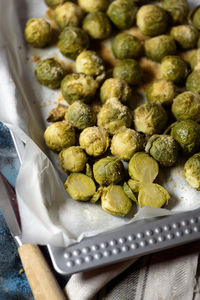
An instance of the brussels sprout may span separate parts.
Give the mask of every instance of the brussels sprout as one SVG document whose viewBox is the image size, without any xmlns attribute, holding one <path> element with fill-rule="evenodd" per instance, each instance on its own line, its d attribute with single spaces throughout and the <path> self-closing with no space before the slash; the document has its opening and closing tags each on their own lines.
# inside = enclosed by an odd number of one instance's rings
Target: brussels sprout
<svg viewBox="0 0 200 300">
<path fill-rule="evenodd" d="M 133 155 L 133 156 L 129 162 L 128 166 L 128 170 L 130 177 L 138 182 L 152 183 L 155 179 L 157 176 L 159 172 L 159 166 L 156 160 L 151 157 L 147 154 L 143 152 L 138 152 Z M 129 181 L 130 188 L 132 183 L 130 182 Z M 137 187 L 140 189 L 140 186 Z"/>
<path fill-rule="evenodd" d="M 187 78 L 186 82 L 186 86 L 187 90 L 194 92 L 196 92 L 200 93 L 200 70 L 198 69 L 197 69 L 191 73 Z"/>
<path fill-rule="evenodd" d="M 167 11 L 171 17 L 172 20 L 174 24 L 180 24 L 185 22 L 189 11 L 189 6 L 187 2 L 187 0 L 164 0 L 162 3 L 162 5 L 163 9 Z"/>
<path fill-rule="evenodd" d="M 63 121 L 64 119 L 65 114 L 68 108 L 67 106 L 60 104 L 58 104 L 57 107 L 52 109 L 49 114 L 47 120 L 48 122 L 52 122 Z"/>
<path fill-rule="evenodd" d="M 167 56 L 163 58 L 161 64 L 161 77 L 163 78 L 171 81 L 178 84 L 179 83 L 183 83 L 185 80 L 187 76 L 188 72 L 187 64 L 186 63 L 181 57 L 177 56 Z"/>
<path fill-rule="evenodd" d="M 135 1 L 129 0 L 115 0 L 117 1 L 113 1 L 109 6 L 107 12 L 107 14 L 116 27 L 120 29 L 124 29 L 128 28 L 132 26 L 135 20 L 136 15 L 137 11 L 137 7 L 134 2 Z"/>
<path fill-rule="evenodd" d="M 142 70 L 139 64 L 136 60 L 132 59 L 124 59 L 118 62 L 117 62 L 113 70 L 113 77 L 116 78 L 124 80 L 129 84 L 132 85 L 136 85 L 140 83 L 142 76 Z"/>
<path fill-rule="evenodd" d="M 144 142 L 144 139 L 142 135 L 134 130 L 129 128 L 120 131 L 113 136 L 111 143 L 111 153 L 116 156 L 123 160 L 130 160 L 132 156 L 133 156 L 135 152 L 142 150 Z"/>
<path fill-rule="evenodd" d="M 87 160 L 87 156 L 82 148 L 78 146 L 73 146 L 62 150 L 59 154 L 59 161 L 61 166 L 65 172 L 80 172 L 84 170 L 86 165 Z"/>
<path fill-rule="evenodd" d="M 198 50 L 194 50 L 189 59 L 190 66 L 192 70 L 200 69 L 200 49 L 196 49 Z"/>
<path fill-rule="evenodd" d="M 173 100 L 177 94 L 175 85 L 170 81 L 164 79 L 160 79 L 160 80 L 155 81 L 149 86 L 147 90 L 146 95 L 148 102 L 153 103 L 162 104 L 167 106 L 168 105 L 172 104 Z"/>
<path fill-rule="evenodd" d="M 60 5 L 55 8 L 54 13 L 54 17 L 56 24 L 60 27 L 58 28 L 62 29 L 66 26 L 79 26 L 80 23 L 84 15 L 84 12 L 81 7 L 71 2 L 66 2 L 62 5 Z"/>
<path fill-rule="evenodd" d="M 89 177 L 84 174 L 78 173 L 73 173 L 69 175 L 64 185 L 67 192 L 73 200 L 87 201 L 94 195 L 96 191 L 96 187 L 94 181 Z"/>
<path fill-rule="evenodd" d="M 26 42 L 30 44 L 32 46 L 38 48 L 42 48 L 46 46 L 51 41 L 52 37 L 52 30 L 50 24 L 43 19 L 41 18 L 33 18 L 29 20 L 28 20 L 26 24 L 24 33 L 25 35 Z"/>
<path fill-rule="evenodd" d="M 107 100 L 107 101 L 102 107 L 97 117 L 97 122 L 98 126 L 100 126 L 106 129 L 110 134 L 114 134 L 122 127 L 130 127 L 132 123 L 132 116 L 130 110 L 125 106 L 121 104 L 117 98 L 112 98 Z"/>
<path fill-rule="evenodd" d="M 151 135 L 155 133 L 159 133 L 162 132 L 165 127 L 167 123 L 168 117 L 167 113 L 163 107 L 159 104 L 153 103 L 146 103 L 148 104 L 143 104 L 138 106 L 134 111 L 133 113 L 134 123 L 135 128 L 137 131 L 145 133 L 147 135 Z"/>
<path fill-rule="evenodd" d="M 143 53 L 143 46 L 140 40 L 131 34 L 125 33 L 118 33 L 120 34 L 116 35 L 112 41 L 112 51 L 116 58 L 122 59 L 131 58 L 136 58 L 140 57 Z"/>
<path fill-rule="evenodd" d="M 86 32 L 84 32 L 81 28 L 73 27 L 69 26 L 71 27 L 65 27 L 59 36 L 58 47 L 61 53 L 65 56 L 72 59 L 76 59 L 76 58 L 81 52 L 89 47 L 89 38 Z"/>
<path fill-rule="evenodd" d="M 110 22 L 106 14 L 100 11 L 95 11 L 97 12 L 92 12 L 90 13 L 84 18 L 83 23 L 83 29 L 94 39 L 105 39 L 109 37 L 111 33 L 112 29 Z"/>
<path fill-rule="evenodd" d="M 88 12 L 99 11 L 105 11 L 107 8 L 109 4 L 109 0 L 78 0 L 78 4 L 86 11 Z"/>
<path fill-rule="evenodd" d="M 104 189 L 101 199 L 101 201 L 102 209 L 111 214 L 117 216 L 123 216 L 127 215 L 130 211 L 132 207 L 132 203 L 130 199 L 128 198 L 123 189 L 120 185 L 111 185 Z"/>
<path fill-rule="evenodd" d="M 192 120 L 185 120 L 181 121 L 177 121 L 177 122 L 173 124 L 170 135 L 178 142 L 182 149 L 184 154 L 192 154 L 198 151 L 200 147 L 200 125 L 194 121 Z"/>
<path fill-rule="evenodd" d="M 191 12 L 190 19 L 190 23 L 198 30 L 200 30 L 200 6 L 198 6 Z"/>
<path fill-rule="evenodd" d="M 190 185 L 194 188 L 198 190 L 200 190 L 200 153 L 197 153 L 188 159 L 184 166 L 184 176 Z"/>
<path fill-rule="evenodd" d="M 190 119 L 195 121 L 198 122 L 200 121 L 200 96 L 199 94 L 194 92 L 187 91 L 178 95 L 174 100 L 172 106 L 172 112 L 176 119 L 179 120 L 183 120 Z"/>
<path fill-rule="evenodd" d="M 81 52 L 77 58 L 76 59 L 76 68 L 77 72 L 92 76 L 99 82 L 101 82 L 105 77 L 105 68 L 104 63 L 101 57 L 97 55 L 97 53 L 93 51 L 86 50 L 86 51 Z"/>
<path fill-rule="evenodd" d="M 109 146 L 109 141 L 110 143 L 109 137 L 107 132 L 104 128 L 95 126 L 93 127 L 89 127 L 83 130 L 80 135 L 79 140 L 80 146 L 85 150 L 88 155 L 95 156 L 99 156 L 106 152 Z"/>
<path fill-rule="evenodd" d="M 62 4 L 68 0 L 45 0 L 46 5 L 53 9 L 55 9 L 57 6 Z"/>
<path fill-rule="evenodd" d="M 104 188 L 105 187 L 100 186 L 90 200 L 90 203 L 95 203 L 101 198 Z"/>
<path fill-rule="evenodd" d="M 191 25 L 180 25 L 172 28 L 170 33 L 171 35 L 181 47 L 181 48 L 186 49 L 191 49 L 196 47 L 199 35 L 198 30 L 194 27 Z"/>
<path fill-rule="evenodd" d="M 154 36 L 162 34 L 166 32 L 168 27 L 168 16 L 166 12 L 160 7 L 152 4 L 148 4 L 143 6 L 139 9 L 136 17 L 136 21 L 137 25 L 142 33 L 145 35 L 150 36 Z"/>
<path fill-rule="evenodd" d="M 70 147 L 75 145 L 76 139 L 75 129 L 69 125 L 66 121 L 61 121 L 63 122 L 57 122 L 53 123 L 46 128 L 44 135 L 45 142 L 47 146 L 47 147 L 56 152 L 59 152 L 64 148 Z"/>
<path fill-rule="evenodd" d="M 143 183 L 136 180 L 130 179 L 128 180 L 128 184 L 130 188 L 134 193 L 138 193 L 140 188 L 142 184 Z"/>
<path fill-rule="evenodd" d="M 138 196 L 138 202 L 140 206 L 140 207 L 149 206 L 160 208 L 168 204 L 168 200 L 170 199 L 170 196 L 166 190 L 161 186 L 157 184 L 151 184 L 153 183 L 145 185 L 144 185 L 140 188 Z"/>
<path fill-rule="evenodd" d="M 49 58 L 38 62 L 35 69 L 35 74 L 36 78 L 40 84 L 49 87 L 47 88 L 55 89 L 59 88 L 62 80 L 66 73 L 64 69 L 62 68 L 61 64 L 57 62 L 54 58 Z"/>
<path fill-rule="evenodd" d="M 123 185 L 123 189 L 128 198 L 132 200 L 137 204 L 137 200 L 134 194 L 133 193 L 133 192 L 127 183 L 125 182 Z"/>
<path fill-rule="evenodd" d="M 116 78 L 110 78 L 106 80 L 101 87 L 100 92 L 100 98 L 102 103 L 104 104 L 108 99 L 113 98 L 118 98 L 122 103 L 126 103 L 130 98 L 132 94 L 132 90 L 131 89 L 125 80 Z"/>
<path fill-rule="evenodd" d="M 158 161 L 161 166 L 168 167 L 173 166 L 176 162 L 178 158 L 178 154 L 179 146 L 178 144 L 172 136 L 168 135 L 153 135 L 148 141 L 145 150 L 148 153 L 157 161 Z"/>
<path fill-rule="evenodd" d="M 94 178 L 97 183 L 101 185 L 105 185 L 116 184 L 123 180 L 123 179 L 125 175 L 125 169 L 123 164 L 121 160 L 117 158 L 113 157 L 108 157 L 98 160 L 93 166 L 93 170 Z"/>
<path fill-rule="evenodd" d="M 95 125 L 96 121 L 96 116 L 90 106 L 80 101 L 77 101 L 70 105 L 66 113 L 65 118 L 68 122 L 68 123 L 77 128 L 80 130 L 82 130 L 90 126 L 91 126 Z"/>
<path fill-rule="evenodd" d="M 166 56 L 168 55 L 172 55 L 176 54 L 177 49 L 175 40 L 171 37 L 167 35 L 159 35 L 161 36 L 154 37 L 149 39 L 145 41 L 145 53 L 148 58 L 154 61 L 159 62 Z"/>
<path fill-rule="evenodd" d="M 95 96 L 96 91 L 98 87 L 98 83 L 92 78 L 94 77 L 81 73 L 72 73 L 70 74 L 65 76 L 61 84 L 61 91 L 64 98 L 71 105 L 74 101 L 81 100 L 87 103 L 90 102 L 91 98 Z"/>
</svg>

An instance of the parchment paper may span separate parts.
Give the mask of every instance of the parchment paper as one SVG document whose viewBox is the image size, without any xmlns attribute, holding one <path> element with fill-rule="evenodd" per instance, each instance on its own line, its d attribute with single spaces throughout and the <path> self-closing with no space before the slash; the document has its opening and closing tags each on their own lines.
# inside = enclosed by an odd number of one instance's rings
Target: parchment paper
<svg viewBox="0 0 200 300">
<path fill-rule="evenodd" d="M 112 216 L 103 211 L 99 205 L 95 205 L 73 201 L 64 190 L 63 185 L 66 176 L 58 166 L 57 156 L 45 148 L 43 138 L 43 133 L 46 127 L 45 120 L 50 110 L 58 104 L 59 91 L 52 91 L 38 84 L 34 76 L 35 61 L 38 55 L 41 59 L 54 56 L 70 66 L 71 62 L 64 58 L 54 46 L 43 49 L 35 49 L 26 45 L 23 36 L 25 22 L 32 17 L 44 17 L 47 8 L 42 0 L 0 0 L 0 120 L 6 124 L 26 145 L 22 166 L 17 180 L 16 189 L 22 224 L 22 241 L 40 244 L 52 244 L 58 246 L 67 246 L 81 239 L 86 236 L 90 236 L 119 227 L 127 223 L 143 218 L 170 214 L 182 211 L 191 210 L 200 207 L 200 193 L 190 187 L 183 177 L 182 164 L 175 168 L 161 170 L 158 181 L 166 187 L 171 196 L 167 209 L 158 209 L 147 207 L 140 209 L 134 218 L 121 218 Z M 190 1 L 198 5 L 200 1 Z"/>
</svg>

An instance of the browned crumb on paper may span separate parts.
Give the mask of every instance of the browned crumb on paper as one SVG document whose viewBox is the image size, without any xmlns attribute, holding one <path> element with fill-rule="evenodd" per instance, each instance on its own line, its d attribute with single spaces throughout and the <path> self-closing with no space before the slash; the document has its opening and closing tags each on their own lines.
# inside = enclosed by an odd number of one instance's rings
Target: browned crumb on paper
<svg viewBox="0 0 200 300">
<path fill-rule="evenodd" d="M 55 100 L 58 102 L 62 102 L 64 99 L 61 92 L 60 91 L 58 98 Z"/>
<path fill-rule="evenodd" d="M 146 90 L 151 83 L 156 80 L 160 79 L 160 65 L 157 63 L 152 61 L 145 57 L 142 57 L 139 62 L 141 67 L 142 67 L 143 71 L 143 76 L 142 83 L 140 87 L 140 88 L 142 91 L 146 91 Z"/>
<path fill-rule="evenodd" d="M 58 104 L 57 107 L 52 109 L 49 114 L 47 120 L 49 122 L 55 122 L 64 120 L 64 117 L 66 112 L 68 108 L 68 106 L 62 104 Z"/>
<path fill-rule="evenodd" d="M 40 61 L 41 57 L 37 56 L 34 55 L 31 59 L 30 62 L 33 63 Z"/>
</svg>

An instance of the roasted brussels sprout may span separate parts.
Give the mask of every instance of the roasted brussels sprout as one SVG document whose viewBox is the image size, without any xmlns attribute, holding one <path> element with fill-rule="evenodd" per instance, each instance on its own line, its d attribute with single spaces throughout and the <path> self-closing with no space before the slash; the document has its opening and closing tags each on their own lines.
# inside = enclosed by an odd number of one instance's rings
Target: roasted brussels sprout
<svg viewBox="0 0 200 300">
<path fill-rule="evenodd" d="M 162 0 L 162 5 L 163 9 L 167 11 L 171 17 L 172 20 L 174 24 L 181 24 L 185 22 L 189 11 L 189 6 L 187 0 L 164 0 L 163 2 Z"/>
<path fill-rule="evenodd" d="M 59 154 L 59 161 L 61 166 L 65 172 L 80 172 L 84 170 L 86 165 L 87 160 L 87 156 L 82 148 L 78 146 L 71 146 L 73 147 L 66 148 L 62 150 Z"/>
<path fill-rule="evenodd" d="M 137 11 L 137 7 L 134 2 L 135 1 L 129 0 L 115 0 L 117 1 L 113 1 L 109 6 L 107 12 L 107 14 L 116 27 L 120 29 L 124 29 L 128 28 L 132 26 L 135 20 L 136 15 Z"/>
<path fill-rule="evenodd" d="M 160 208 L 168 204 L 168 200 L 170 199 L 170 196 L 168 192 L 161 186 L 157 184 L 154 184 L 150 183 L 152 184 L 142 185 L 142 186 L 139 191 L 138 198 L 138 202 L 140 206 L 140 207 L 149 206 Z"/>
<path fill-rule="evenodd" d="M 77 128 L 80 130 L 82 130 L 88 127 L 95 125 L 96 121 L 96 116 L 90 106 L 80 101 L 77 101 L 70 105 L 66 113 L 65 118 L 68 123 Z"/>
<path fill-rule="evenodd" d="M 132 123 L 132 118 L 130 110 L 126 106 L 122 105 L 118 99 L 116 98 L 112 98 L 107 100 L 107 101 L 102 107 L 97 117 L 97 122 L 98 126 L 100 126 L 106 129 L 110 134 L 114 134 L 122 127 L 130 127 Z"/>
<path fill-rule="evenodd" d="M 200 69 L 200 49 L 197 49 L 196 51 L 195 49 L 189 59 L 190 66 L 192 70 Z"/>
<path fill-rule="evenodd" d="M 192 157 L 188 159 L 184 166 L 184 176 L 189 184 L 194 188 L 198 190 L 200 190 L 200 153 L 197 153 L 192 156 Z"/>
<path fill-rule="evenodd" d="M 173 166 L 176 162 L 178 158 L 178 154 L 179 146 L 178 144 L 172 136 L 168 135 L 153 135 L 148 141 L 147 146 L 146 144 L 145 151 L 148 153 L 157 161 L 158 161 L 161 166 L 168 167 Z"/>
<path fill-rule="evenodd" d="M 83 29 L 94 39 L 105 39 L 109 37 L 111 33 L 112 30 L 110 22 L 106 14 L 100 11 L 90 12 L 84 19 L 83 22 Z"/>
<path fill-rule="evenodd" d="M 109 146 L 110 141 L 109 138 L 107 131 L 104 128 L 100 127 L 92 126 L 94 127 L 89 127 L 83 130 L 80 135 L 79 140 L 80 146 L 85 150 L 88 155 L 93 156 L 99 156 L 106 152 Z"/>
<path fill-rule="evenodd" d="M 145 53 L 148 58 L 154 61 L 159 62 L 166 56 L 168 55 L 172 55 L 176 54 L 177 49 L 175 40 L 171 37 L 167 35 L 159 35 L 161 36 L 154 37 L 149 39 L 145 41 Z"/>
<path fill-rule="evenodd" d="M 142 135 L 134 130 L 129 128 L 127 128 L 120 131 L 113 136 L 111 143 L 111 153 L 116 156 L 123 160 L 130 160 L 133 155 L 137 152 L 143 149 L 144 139 Z"/>
<path fill-rule="evenodd" d="M 78 0 L 78 4 L 86 11 L 88 12 L 99 11 L 105 11 L 107 8 L 109 4 L 109 0 Z"/>
<path fill-rule="evenodd" d="M 81 7 L 72 2 L 68 2 L 68 1 L 63 4 L 56 7 L 54 11 L 54 17 L 56 24 L 60 27 L 58 28 L 62 29 L 66 26 L 75 26 L 75 27 L 79 26 L 80 23 L 84 15 L 84 12 Z"/>
<path fill-rule="evenodd" d="M 191 49 L 196 47 L 199 36 L 198 30 L 194 27 L 191 25 L 180 25 L 172 28 L 170 34 L 176 41 L 181 47 L 183 49 Z"/>
<path fill-rule="evenodd" d="M 132 200 L 137 204 L 137 200 L 133 192 L 128 184 L 129 183 L 124 182 L 123 187 L 123 189 L 128 198 Z"/>
<path fill-rule="evenodd" d="M 186 86 L 187 90 L 194 92 L 196 92 L 200 93 L 200 70 L 198 69 L 194 70 L 187 78 L 186 82 Z"/>
<path fill-rule="evenodd" d="M 96 187 L 94 181 L 89 177 L 84 174 L 78 173 L 73 173 L 69 175 L 64 185 L 67 192 L 73 200 L 87 201 L 94 195 L 96 191 Z"/>
<path fill-rule="evenodd" d="M 178 95 L 174 100 L 172 106 L 172 112 L 176 119 L 179 120 L 183 120 L 190 119 L 195 121 L 198 122 L 200 121 L 200 96 L 199 94 L 194 92 L 187 91 Z"/>
<path fill-rule="evenodd" d="M 85 32 L 80 28 L 69 26 L 70 27 L 65 27 L 59 36 L 58 47 L 61 53 L 65 56 L 72 59 L 76 59 L 77 56 L 84 50 L 88 48 L 89 44 L 89 38 L 86 32 Z"/>
<path fill-rule="evenodd" d="M 134 110 L 133 117 L 134 124 L 135 128 L 137 131 L 145 133 L 147 135 L 151 135 L 153 134 L 162 132 L 165 127 L 167 123 L 168 117 L 167 113 L 163 107 L 159 104 L 153 103 L 146 103 L 148 104 L 143 104 L 139 106 Z"/>
<path fill-rule="evenodd" d="M 113 98 L 118 98 L 122 103 L 126 103 L 130 98 L 132 94 L 132 90 L 131 89 L 125 80 L 116 78 L 108 78 L 102 85 L 100 91 L 100 98 L 102 103 L 104 104 L 108 99 Z"/>
<path fill-rule="evenodd" d="M 48 88 L 55 89 L 59 88 L 62 80 L 66 73 L 65 71 L 59 62 L 58 62 L 53 58 L 49 58 L 38 62 L 35 69 L 35 74 L 36 78 L 40 84 L 41 84 L 48 87 Z"/>
<path fill-rule="evenodd" d="M 113 70 L 113 77 L 116 78 L 124 80 L 129 84 L 132 85 L 136 85 L 140 83 L 142 76 L 142 70 L 139 64 L 136 60 L 132 59 L 124 59 L 118 62 L 117 62 Z"/>
<path fill-rule="evenodd" d="M 177 56 L 167 56 L 163 58 L 161 64 L 161 77 L 163 78 L 171 81 L 178 84 L 179 83 L 183 83 L 185 80 L 187 76 L 188 72 L 187 64 L 186 63 L 181 57 Z"/>
<path fill-rule="evenodd" d="M 28 20 L 26 24 L 24 33 L 25 35 L 26 42 L 30 44 L 32 46 L 38 48 L 42 48 L 46 46 L 51 41 L 52 37 L 52 30 L 50 24 L 43 19 L 41 18 L 33 18 L 29 20 Z"/>
<path fill-rule="evenodd" d="M 121 160 L 117 158 L 113 157 L 108 157 L 98 160 L 93 166 L 93 170 L 94 178 L 97 183 L 101 185 L 105 185 L 116 184 L 123 180 L 123 179 L 125 175 L 125 169 L 123 164 Z"/>
<path fill-rule="evenodd" d="M 187 155 L 189 154 L 193 154 L 199 150 L 200 146 L 200 125 L 194 121 L 192 120 L 184 120 L 180 121 L 177 121 L 177 122 L 173 124 L 170 135 L 178 142 L 182 149 L 183 153 Z"/>
<path fill-rule="evenodd" d="M 198 30 L 200 30 L 200 6 L 197 6 L 191 14 L 191 16 L 190 21 L 193 26 Z"/>
<path fill-rule="evenodd" d="M 116 58 L 121 59 L 132 58 L 136 58 L 140 57 L 143 53 L 143 46 L 140 40 L 131 34 L 125 33 L 124 32 L 117 35 L 116 35 L 112 41 L 112 51 Z"/>
<path fill-rule="evenodd" d="M 45 0 L 46 5 L 53 9 L 55 9 L 57 6 L 62 4 L 68 0 Z"/>
<path fill-rule="evenodd" d="M 148 102 L 153 103 L 161 104 L 167 106 L 171 104 L 172 104 L 173 100 L 177 94 L 175 85 L 170 81 L 164 79 L 160 79 L 160 80 L 155 81 L 149 86 L 147 90 L 146 95 Z"/>
<path fill-rule="evenodd" d="M 70 74 L 65 76 L 61 84 L 61 91 L 64 98 L 71 105 L 74 101 L 81 100 L 87 103 L 90 102 L 91 98 L 95 96 L 96 91 L 98 87 L 98 83 L 92 78 L 94 77 L 81 73 L 72 73 Z"/>
<path fill-rule="evenodd" d="M 104 189 L 101 199 L 101 201 L 102 209 L 111 214 L 117 216 L 123 216 L 127 215 L 130 211 L 132 207 L 132 203 L 130 199 L 128 198 L 123 189 L 122 186 L 118 185 L 112 185 L 111 183 L 111 185 Z"/>
<path fill-rule="evenodd" d="M 96 52 L 87 50 L 82 52 L 81 52 L 76 59 L 76 68 L 77 72 L 92 76 L 99 82 L 101 82 L 105 77 L 105 68 L 104 63 L 102 59 Z"/>
<path fill-rule="evenodd" d="M 58 104 L 57 107 L 53 108 L 49 113 L 47 120 L 48 122 L 52 122 L 63 121 L 64 119 L 65 114 L 68 108 L 68 106 L 60 104 Z"/>
<path fill-rule="evenodd" d="M 59 152 L 64 148 L 70 147 L 75 145 L 76 139 L 75 129 L 69 125 L 66 121 L 61 121 L 63 122 L 57 122 L 53 123 L 46 128 L 44 135 L 45 142 L 47 146 L 47 147 L 56 152 Z"/>
<path fill-rule="evenodd" d="M 142 33 L 145 35 L 150 36 L 154 36 L 162 34 L 166 32 L 168 27 L 168 16 L 166 12 L 160 7 L 152 4 L 148 4 L 143 6 L 139 9 L 136 17 L 136 21 L 137 25 Z"/>
</svg>

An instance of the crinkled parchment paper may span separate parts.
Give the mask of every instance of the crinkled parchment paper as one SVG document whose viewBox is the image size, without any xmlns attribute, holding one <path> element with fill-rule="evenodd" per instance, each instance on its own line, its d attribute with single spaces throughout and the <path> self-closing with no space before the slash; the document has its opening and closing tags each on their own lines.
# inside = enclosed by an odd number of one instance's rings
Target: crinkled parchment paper
<svg viewBox="0 0 200 300">
<path fill-rule="evenodd" d="M 104 212 L 99 205 L 94 205 L 71 200 L 64 190 L 63 185 L 66 176 L 58 166 L 57 156 L 47 151 L 44 145 L 43 134 L 46 125 L 45 120 L 49 112 L 58 102 L 62 102 L 59 92 L 50 90 L 38 84 L 33 76 L 36 60 L 54 56 L 59 60 L 65 63 L 69 69 L 73 68 L 72 63 L 63 57 L 54 46 L 43 49 L 34 49 L 26 45 L 23 36 L 24 25 L 27 19 L 33 17 L 51 16 L 42 0 L 0 0 L 0 120 L 6 124 L 26 145 L 21 169 L 17 181 L 16 188 L 22 224 L 23 238 L 24 242 L 43 244 L 48 243 L 59 246 L 66 246 L 86 236 L 90 236 L 119 227 L 127 223 L 143 218 L 169 214 L 179 211 L 191 210 L 200 206 L 200 193 L 189 187 L 184 178 L 181 164 L 177 168 L 161 170 L 158 180 L 165 186 L 171 195 L 168 206 L 169 210 L 165 209 L 146 208 L 140 209 L 134 218 L 118 218 Z M 104 50 L 104 59 L 108 55 L 109 50 Z M 192 1 L 198 5 L 197 1 Z"/>
</svg>

